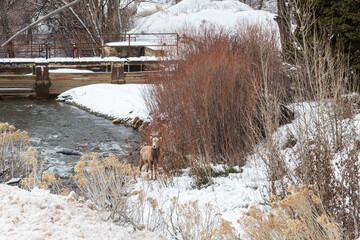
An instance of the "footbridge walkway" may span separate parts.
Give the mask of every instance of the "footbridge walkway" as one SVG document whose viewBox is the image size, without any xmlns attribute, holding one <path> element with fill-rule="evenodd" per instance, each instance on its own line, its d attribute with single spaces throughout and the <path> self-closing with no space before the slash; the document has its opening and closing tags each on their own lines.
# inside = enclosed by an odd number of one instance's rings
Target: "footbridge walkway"
<svg viewBox="0 0 360 240">
<path fill-rule="evenodd" d="M 21 34 L 6 45 L 0 48 L 0 96 L 19 96 L 42 97 L 46 98 L 53 95 L 57 95 L 71 88 L 97 83 L 148 83 L 158 74 L 158 67 L 161 62 L 161 58 L 156 56 L 163 56 L 170 52 L 177 52 L 181 37 L 175 33 L 142 33 L 120 34 L 108 34 L 94 35 L 90 38 L 85 34 Z M 10 35 L 0 35 L 0 44 L 10 37 Z"/>
<path fill-rule="evenodd" d="M 131 57 L 127 58 L 111 57 L 59 58 L 53 58 L 49 59 L 41 58 L 12 58 L 0 59 L 0 96 L 14 96 L 47 98 L 61 93 L 72 88 L 97 83 L 148 83 L 160 73 L 156 70 L 160 60 L 159 58 L 142 56 L 143 57 Z"/>
</svg>

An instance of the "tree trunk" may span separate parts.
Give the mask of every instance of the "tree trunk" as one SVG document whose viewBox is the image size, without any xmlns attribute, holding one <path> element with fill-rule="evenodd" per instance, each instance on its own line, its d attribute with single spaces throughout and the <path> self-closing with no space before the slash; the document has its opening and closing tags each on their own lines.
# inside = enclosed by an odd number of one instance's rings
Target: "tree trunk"
<svg viewBox="0 0 360 240">
<path fill-rule="evenodd" d="M 2 30 L 2 34 L 9 36 L 11 35 L 11 31 L 8 19 L 8 15 L 7 12 L 8 8 L 6 5 L 6 1 L 5 2 L 4 0 L 0 6 L 0 19 Z M 14 50 L 14 45 L 12 41 L 9 42 L 8 52 L 8 56 L 9 58 L 13 58 L 15 57 Z"/>
</svg>

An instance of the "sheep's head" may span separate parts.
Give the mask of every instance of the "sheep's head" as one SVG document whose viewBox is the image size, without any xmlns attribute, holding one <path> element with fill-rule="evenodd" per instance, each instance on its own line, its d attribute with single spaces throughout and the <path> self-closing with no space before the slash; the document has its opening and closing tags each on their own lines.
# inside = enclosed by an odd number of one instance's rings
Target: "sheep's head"
<svg viewBox="0 0 360 240">
<path fill-rule="evenodd" d="M 160 144 L 160 143 L 162 140 L 161 136 L 160 138 L 154 137 L 155 138 L 151 138 L 152 144 L 152 148 L 155 150 L 159 148 Z"/>
</svg>

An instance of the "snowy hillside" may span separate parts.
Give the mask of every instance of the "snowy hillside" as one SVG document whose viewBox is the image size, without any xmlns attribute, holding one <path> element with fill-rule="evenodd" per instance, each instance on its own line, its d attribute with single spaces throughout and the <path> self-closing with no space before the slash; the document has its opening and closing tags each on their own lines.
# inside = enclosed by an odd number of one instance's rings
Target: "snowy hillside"
<svg viewBox="0 0 360 240">
<path fill-rule="evenodd" d="M 157 12 L 149 16 L 139 18 L 135 23 L 134 27 L 130 32 L 136 33 L 147 32 L 153 33 L 160 32 L 180 32 L 184 28 L 194 28 L 214 26 L 220 27 L 226 30 L 231 31 L 236 28 L 240 24 L 254 24 L 258 23 L 266 27 L 277 30 L 277 25 L 274 19 L 275 15 L 269 12 L 260 10 L 255 10 L 247 5 L 235 0 L 214 1 L 206 0 L 184 0 L 177 4 L 172 6 L 166 5 Z"/>
</svg>

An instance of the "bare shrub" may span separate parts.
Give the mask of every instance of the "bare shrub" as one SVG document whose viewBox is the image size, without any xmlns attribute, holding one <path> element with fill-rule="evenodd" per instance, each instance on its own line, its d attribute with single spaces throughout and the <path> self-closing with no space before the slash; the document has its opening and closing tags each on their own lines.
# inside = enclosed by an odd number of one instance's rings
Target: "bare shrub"
<svg viewBox="0 0 360 240">
<path fill-rule="evenodd" d="M 135 171 L 130 164 L 124 162 L 120 162 L 113 154 L 100 160 L 95 152 L 90 155 L 83 155 L 77 164 L 74 169 L 75 174 L 73 177 L 81 190 L 87 198 L 94 202 L 97 206 L 110 212 L 110 217 L 115 221 L 120 221 L 124 223 L 132 222 L 128 215 L 129 208 L 128 201 L 129 198 L 133 192 L 134 177 Z M 133 226 L 137 226 L 135 222 Z"/>
<path fill-rule="evenodd" d="M 330 240 L 343 239 L 339 227 L 331 216 L 326 212 L 318 195 L 317 194 L 316 185 L 312 185 L 308 187 L 303 186 L 294 191 L 293 186 L 290 186 L 288 190 L 291 195 L 279 201 L 272 202 L 272 206 L 269 212 L 261 209 L 255 206 L 250 207 L 248 213 L 241 217 L 239 222 L 245 232 L 246 239 L 259 239 L 259 240 L 274 239 L 332 239 Z"/>
<path fill-rule="evenodd" d="M 25 176 L 26 172 L 27 158 L 25 154 L 30 146 L 28 140 L 28 135 L 26 131 L 17 130 L 14 126 L 7 123 L 0 123 L 0 182 L 5 182 L 13 178 L 20 178 Z"/>
<path fill-rule="evenodd" d="M 150 194 L 153 190 L 153 186 L 151 181 L 142 181 L 142 186 L 140 190 L 134 192 L 134 196 L 131 200 L 131 211 L 129 211 L 129 217 L 134 224 L 135 222 L 139 229 L 146 229 L 150 231 L 160 230 L 158 229 L 164 230 L 164 224 L 166 221 L 166 210 L 163 205 L 165 201 L 160 200 Z"/>
<path fill-rule="evenodd" d="M 208 164 L 201 159 L 196 159 L 189 162 L 191 163 L 189 175 L 191 176 L 193 180 L 192 187 L 199 189 L 204 188 L 210 185 L 212 185 L 213 181 L 212 180 L 213 174 L 213 170 L 210 164 Z"/>
<path fill-rule="evenodd" d="M 266 138 L 257 149 L 257 153 L 264 162 L 267 167 L 271 193 L 284 197 L 288 195 L 286 189 L 289 184 L 306 184 L 317 183 L 319 196 L 326 212 L 331 212 L 346 237 L 353 238 L 359 236 L 359 230 L 360 214 L 358 208 L 360 196 L 359 182 L 360 178 L 359 163 L 355 160 L 359 153 L 358 141 L 359 135 L 356 129 L 358 115 L 356 115 L 357 110 L 358 94 L 352 93 L 351 78 L 344 56 L 339 53 L 334 53 L 329 44 L 329 40 L 326 35 L 317 34 L 314 21 L 307 12 L 312 10 L 314 1 L 308 0 L 308 7 L 297 8 L 298 1 L 291 1 L 296 10 L 294 18 L 298 20 L 300 32 L 294 32 L 292 37 L 293 45 L 291 60 L 292 64 L 288 66 L 287 72 L 291 79 L 292 100 L 296 102 L 291 105 L 295 112 L 296 118 L 292 125 L 285 128 L 276 130 L 272 137 Z M 268 100 L 264 97 L 262 101 L 262 115 L 269 116 L 262 119 L 265 132 L 274 132 L 274 126 L 271 121 L 267 122 L 273 111 L 267 110 Z M 276 94 L 263 88 L 260 92 L 262 96 L 270 96 L 280 99 Z M 293 144 L 289 147 L 284 147 L 291 137 Z"/>
<path fill-rule="evenodd" d="M 160 82 L 149 89 L 146 99 L 148 108 L 152 113 L 153 120 L 149 132 L 156 132 L 164 137 L 165 163 L 176 169 L 180 166 L 189 166 L 189 162 L 193 159 L 203 159 L 202 163 L 207 164 L 211 162 L 230 162 L 234 164 L 243 164 L 243 157 L 252 146 L 253 142 L 250 141 L 252 133 L 252 127 L 249 123 L 256 119 L 258 102 L 256 90 L 264 88 L 263 79 L 262 63 L 268 63 L 266 72 L 270 85 L 266 87 L 280 86 L 279 82 L 283 80 L 281 72 L 281 63 L 277 47 L 270 33 L 258 26 L 248 26 L 247 31 L 239 31 L 238 36 L 215 31 L 211 29 L 202 29 L 198 32 L 189 32 L 182 40 L 181 59 L 169 66 L 165 66 L 166 70 L 174 70 L 169 73 L 165 73 Z M 200 157 L 190 158 L 189 155 Z"/>
<path fill-rule="evenodd" d="M 173 198 L 168 221 L 166 223 L 166 228 L 169 233 L 174 239 L 189 240 L 200 240 L 204 239 L 215 240 L 225 240 L 237 239 L 234 228 L 231 223 L 221 218 L 221 214 L 218 213 L 216 208 L 210 204 L 206 204 L 203 206 L 199 205 L 198 201 L 192 201 L 182 204 L 179 203 L 177 198 Z"/>
<path fill-rule="evenodd" d="M 59 186 L 60 179 L 56 179 L 54 173 L 44 173 L 43 161 L 38 160 L 37 155 L 37 150 L 29 144 L 28 132 L 17 129 L 14 126 L 7 123 L 0 123 L 0 183 L 6 182 L 14 178 L 21 178 L 21 187 L 30 190 L 36 187 L 50 190 L 54 193 L 61 193 L 62 191 Z"/>
</svg>

